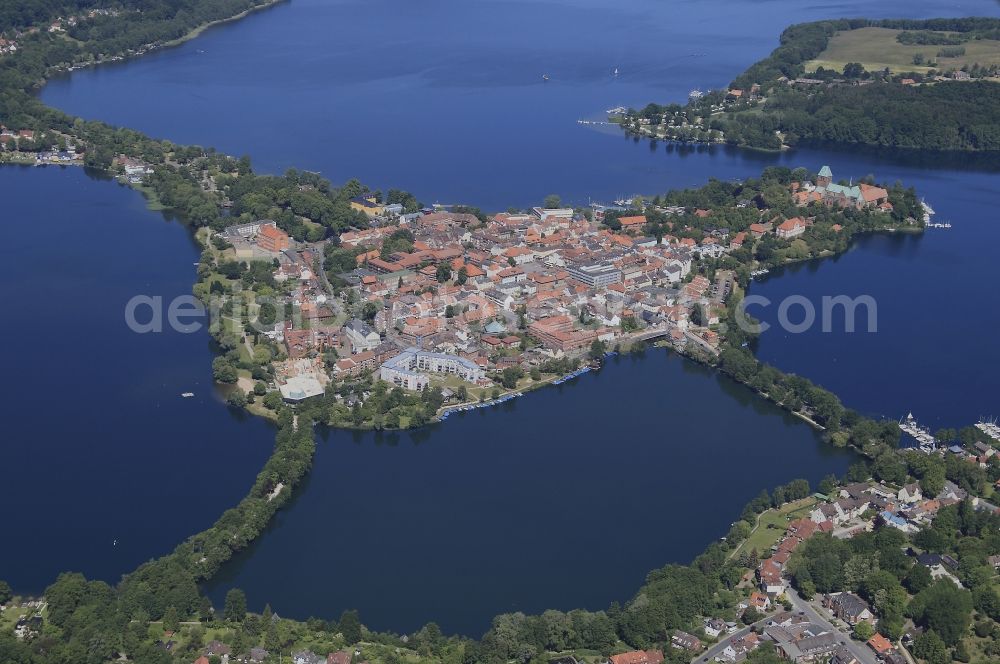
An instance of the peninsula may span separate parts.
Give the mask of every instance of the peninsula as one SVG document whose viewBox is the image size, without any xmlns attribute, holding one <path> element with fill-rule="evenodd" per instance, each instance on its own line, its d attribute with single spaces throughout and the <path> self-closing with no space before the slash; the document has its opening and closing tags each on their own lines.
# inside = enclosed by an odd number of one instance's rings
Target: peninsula
<svg viewBox="0 0 1000 664">
<path fill-rule="evenodd" d="M 958 18 L 922 20 L 837 20 L 794 25 L 783 31 L 779 48 L 736 78 L 726 90 L 693 91 L 686 105 L 652 103 L 640 110 L 630 109 L 615 118 L 626 131 L 655 139 L 727 144 L 769 150 L 798 145 L 830 143 L 950 151 L 1000 151 L 996 128 L 1000 120 L 1000 18 Z"/>
</svg>

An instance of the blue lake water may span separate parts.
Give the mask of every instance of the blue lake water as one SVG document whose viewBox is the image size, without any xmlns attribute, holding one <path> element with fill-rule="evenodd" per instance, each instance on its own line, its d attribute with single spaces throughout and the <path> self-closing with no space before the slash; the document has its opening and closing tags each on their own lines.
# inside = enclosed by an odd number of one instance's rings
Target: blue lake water
<svg viewBox="0 0 1000 664">
<path fill-rule="evenodd" d="M 996 259 L 992 248 L 1000 245 L 1000 192 L 997 175 L 943 170 L 931 172 L 899 172 L 900 177 L 924 192 L 937 213 L 936 222 L 952 221 L 952 229 L 928 229 L 923 236 L 875 236 L 863 238 L 852 250 L 835 259 L 804 264 L 785 269 L 752 286 L 749 292 L 769 298 L 774 305 L 748 308 L 751 312 L 775 327 L 763 334 L 756 350 L 761 359 L 808 377 L 836 393 L 849 405 L 871 415 L 898 419 L 911 412 L 923 423 L 933 428 L 970 426 L 981 417 L 1000 415 L 1000 348 L 994 332 L 1000 328 L 1000 296 L 996 289 Z M 823 296 L 870 296 L 875 303 L 877 333 L 867 333 L 867 315 L 858 315 L 855 333 L 847 332 L 842 314 L 831 317 L 831 332 L 823 333 L 820 323 L 801 334 L 788 333 L 778 325 L 778 303 L 788 296 L 805 297 L 819 314 Z M 801 307 L 788 317 L 795 323 L 802 321 Z"/>
<path fill-rule="evenodd" d="M 207 333 L 133 334 L 125 324 L 125 304 L 136 294 L 162 295 L 165 300 L 190 292 L 199 252 L 185 228 L 145 209 L 144 197 L 128 188 L 91 179 L 79 168 L 0 168 L 0 189 L 9 250 L 0 265 L 0 297 L 5 309 L 0 339 L 5 351 L 5 379 L 0 385 L 4 417 L 0 448 L 4 498 L 0 503 L 4 534 L 0 554 L 0 576 L 22 592 L 40 592 L 62 571 L 71 570 L 111 581 L 150 558 L 167 553 L 186 536 L 209 525 L 247 492 L 274 444 L 273 429 L 263 422 L 233 413 L 216 397 L 212 382 L 210 338 Z"/>
<path fill-rule="evenodd" d="M 909 410 L 930 423 L 960 425 L 998 409 L 1000 355 L 990 336 L 999 315 L 989 251 L 997 242 L 997 160 L 812 148 L 776 155 L 716 148 L 678 149 L 576 124 L 613 106 L 684 100 L 689 89 L 721 86 L 772 48 L 788 22 L 848 16 L 998 15 L 995 1 L 967 1 L 943 8 L 936 2 L 659 1 L 375 0 L 295 0 L 207 32 L 189 43 L 127 63 L 81 71 L 46 85 L 41 99 L 69 112 L 141 129 L 153 135 L 252 156 L 259 170 L 278 172 L 290 166 L 319 171 L 336 182 L 356 176 L 372 186 L 409 188 L 426 202 L 467 202 L 492 210 L 534 204 L 553 191 L 573 204 L 755 175 L 768 164 L 831 166 L 837 177 L 875 176 L 914 185 L 954 228 L 915 238 L 869 238 L 839 260 L 795 267 L 750 289 L 769 297 L 873 294 L 879 303 L 878 335 L 767 332 L 758 344 L 759 356 L 835 390 L 850 407 L 896 417 Z M 479 634 L 496 611 L 603 606 L 629 597 L 648 570 L 669 561 L 686 561 L 727 529 L 744 502 L 767 485 L 844 470 L 848 457 L 817 445 L 813 431 L 716 376 L 657 351 L 558 389 L 541 391 L 496 411 L 451 419 L 444 425 L 394 437 L 331 432 L 319 448 L 315 469 L 299 495 L 256 545 L 225 569 L 210 590 L 217 599 L 233 584 L 245 589 L 255 609 L 268 602 L 282 615 L 332 617 L 353 606 L 372 627 L 405 630 L 434 619 L 447 630 Z M 143 210 L 138 195 L 70 172 L 6 170 L 0 176 L 7 209 L 51 231 L 45 243 L 23 238 L 24 251 L 0 282 L 35 329 L 54 336 L 39 350 L 59 360 L 15 357 L 15 372 L 62 396 L 47 400 L 9 384 L 7 402 L 25 416 L 3 453 L 15 463 L 19 495 L 38 495 L 32 511 L 10 506 L 19 540 L 34 538 L 39 519 L 76 540 L 47 539 L 43 559 L 29 548 L 0 552 L 0 573 L 19 586 L 41 587 L 59 569 L 76 568 L 110 580 L 208 523 L 247 489 L 269 448 L 270 432 L 259 422 L 239 424 L 209 395 L 210 353 L 205 335 L 134 338 L 122 332 L 121 303 L 137 289 L 188 293 L 197 253 L 184 229 Z M 45 261 L 59 255 L 96 308 L 87 319 L 48 306 L 31 285 L 54 274 Z M 126 526 L 142 534 L 129 557 L 104 548 Z M 9 347 L 24 346 L 23 328 L 8 325 Z M 175 398 L 195 380 L 200 404 Z M 72 233 L 81 224 L 104 235 Z M 52 490 L 35 486 L 54 474 Z"/>
<path fill-rule="evenodd" d="M 778 35 L 789 23 L 836 17 L 926 17 L 948 15 L 1000 15 L 995 0 L 964 0 L 944 8 L 934 0 L 892 0 L 876 3 L 853 0 L 428 0 L 295 0 L 206 32 L 194 41 L 127 63 L 80 71 L 46 85 L 42 100 L 76 114 L 136 128 L 183 143 L 210 145 L 233 154 L 251 154 L 258 168 L 277 173 L 291 166 L 320 172 L 336 183 L 356 176 L 375 188 L 406 188 L 426 202 L 466 202 L 494 210 L 539 203 L 546 194 L 557 193 L 574 204 L 703 183 L 707 177 L 744 177 L 760 171 L 761 157 L 716 153 L 685 158 L 626 139 L 617 129 L 596 130 L 576 124 L 580 118 L 602 119 L 608 107 L 686 100 L 689 90 L 722 86 L 777 45 Z"/>
<path fill-rule="evenodd" d="M 357 607 L 367 625 L 409 631 L 433 619 L 445 629 L 479 636 L 496 612 L 606 607 L 613 601 L 626 601 L 649 571 L 668 562 L 688 562 L 715 538 L 723 536 L 744 505 L 760 491 L 802 476 L 815 484 L 828 472 L 842 473 L 853 456 L 824 444 L 811 428 L 730 381 L 664 350 L 651 350 L 641 357 L 629 356 L 612 361 L 597 375 L 589 374 L 562 386 L 544 389 L 499 407 L 451 417 L 446 423 L 411 433 L 379 435 L 331 431 L 320 443 L 314 471 L 291 508 L 282 512 L 260 541 L 214 579 L 209 591 L 218 603 L 231 586 L 244 587 L 253 606 L 268 603 L 281 614 L 330 616 L 342 607 Z"/>
</svg>

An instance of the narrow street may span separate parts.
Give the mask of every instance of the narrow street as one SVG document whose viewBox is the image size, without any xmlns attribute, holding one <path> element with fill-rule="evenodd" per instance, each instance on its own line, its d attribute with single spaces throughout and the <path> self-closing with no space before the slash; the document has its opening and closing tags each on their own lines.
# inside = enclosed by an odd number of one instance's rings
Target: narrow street
<svg viewBox="0 0 1000 664">
<path fill-rule="evenodd" d="M 845 647 L 863 664 L 880 664 L 876 655 L 864 644 L 852 640 L 849 635 L 844 633 L 825 617 L 824 612 L 817 606 L 802 599 L 791 589 L 787 593 L 795 613 L 801 612 L 809 621 L 838 636 L 838 642 Z M 711 662 L 724 651 L 726 647 L 737 641 L 751 631 L 751 629 L 765 626 L 772 616 L 768 616 L 750 626 L 744 627 L 732 634 L 726 636 L 693 659 L 691 664 L 697 664 L 701 662 Z"/>
<path fill-rule="evenodd" d="M 878 660 L 874 652 L 864 644 L 852 640 L 850 636 L 840 631 L 837 627 L 824 617 L 823 611 L 817 609 L 813 603 L 805 601 L 793 590 L 788 590 L 787 595 L 795 612 L 801 612 L 812 622 L 839 636 L 840 643 L 846 647 L 863 664 L 878 664 Z"/>
<path fill-rule="evenodd" d="M 741 629 L 727 636 L 714 645 L 709 648 L 697 657 L 694 662 L 704 661 L 713 662 L 716 656 L 720 655 L 725 648 L 732 643 L 738 640 L 749 632 L 752 628 L 748 626 Z"/>
</svg>

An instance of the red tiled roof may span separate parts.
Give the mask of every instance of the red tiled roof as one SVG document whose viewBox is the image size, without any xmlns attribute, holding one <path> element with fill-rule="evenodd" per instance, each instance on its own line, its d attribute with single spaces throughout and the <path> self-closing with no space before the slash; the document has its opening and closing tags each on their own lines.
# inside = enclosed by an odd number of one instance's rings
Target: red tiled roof
<svg viewBox="0 0 1000 664">
<path fill-rule="evenodd" d="M 867 642 L 870 647 L 876 652 L 880 654 L 883 654 L 893 649 L 892 643 L 882 635 L 876 632 Z"/>
<path fill-rule="evenodd" d="M 656 650 L 649 650 L 647 651 L 632 651 L 611 656 L 610 659 L 611 664 L 660 664 L 664 659 L 662 651 Z"/>
</svg>

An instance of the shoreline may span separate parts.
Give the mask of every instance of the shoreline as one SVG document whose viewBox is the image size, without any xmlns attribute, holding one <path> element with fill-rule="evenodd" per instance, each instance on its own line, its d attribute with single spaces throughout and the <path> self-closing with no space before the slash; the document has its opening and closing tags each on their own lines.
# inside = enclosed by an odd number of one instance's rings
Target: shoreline
<svg viewBox="0 0 1000 664">
<path fill-rule="evenodd" d="M 265 10 L 291 0 L 265 0 L 260 4 L 249 8 L 233 16 L 217 19 L 193 28 L 183 35 L 174 39 L 159 43 L 155 42 L 144 46 L 135 51 L 113 56 L 107 59 L 53 65 L 42 79 L 35 82 L 33 88 L 37 95 L 51 79 L 53 74 L 60 75 L 69 75 L 78 70 L 119 63 L 139 58 L 162 49 L 172 48 L 183 44 L 196 38 L 209 29 L 221 25 L 239 20 L 259 11 Z"/>
<path fill-rule="evenodd" d="M 231 22 L 239 20 L 259 11 L 271 8 L 277 5 L 291 0 L 266 0 L 261 4 L 250 8 L 230 17 L 215 20 L 193 29 L 181 37 L 166 42 L 152 50 L 163 48 L 168 48 L 181 45 L 199 36 L 208 29 Z"/>
<path fill-rule="evenodd" d="M 274 495 L 278 500 L 267 499 L 268 504 L 273 504 L 269 510 L 272 514 L 264 520 L 265 528 L 272 524 L 274 515 L 290 498 L 304 479 L 308 477 L 315 448 L 315 440 L 309 427 L 303 427 L 302 431 L 310 431 L 309 437 L 312 442 L 312 448 L 307 461 L 305 471 L 298 477 L 289 479 L 285 478 L 278 482 L 279 487 Z M 211 27 L 237 20 L 257 11 L 271 7 L 285 0 L 269 0 L 264 4 L 254 7 L 231 17 L 211 22 L 192 30 L 184 36 L 151 49 L 179 45 L 195 38 Z M 721 372 L 786 411 L 798 417 L 817 428 L 824 431 L 824 427 L 803 413 L 789 409 L 783 404 L 774 400 L 768 395 L 752 388 L 751 386 L 722 370 L 717 361 L 713 363 L 699 358 L 693 354 L 677 351 L 681 356 Z M 209 529 L 193 534 L 180 543 L 174 551 L 152 563 L 148 563 L 127 574 L 125 578 L 133 577 L 136 583 L 142 582 L 142 570 L 147 566 L 155 565 L 160 560 L 169 559 L 181 555 L 181 551 L 193 542 L 199 542 L 207 538 L 206 533 L 211 533 L 215 523 Z M 215 576 L 223 564 L 237 552 L 247 547 L 250 543 L 257 541 L 258 537 L 252 537 L 245 545 L 232 550 L 228 558 L 212 561 L 216 566 L 214 571 L 205 570 L 205 574 L 200 579 L 204 581 Z M 524 389 L 502 392 L 502 396 L 515 392 L 523 393 L 550 386 L 557 380 L 566 376 L 555 375 L 547 380 L 538 382 Z M 273 461 L 279 457 L 284 451 L 280 442 L 276 446 L 275 451 L 264 465 L 259 476 L 263 475 Z M 244 501 L 252 501 L 257 499 L 257 483 L 251 492 L 240 501 L 241 508 Z M 279 428 L 292 427 L 288 433 L 290 437 L 295 435 L 300 429 L 285 421 L 283 426 L 279 422 Z M 801 261 L 794 261 L 784 265 L 789 265 L 805 261 L 837 256 L 844 252 L 835 252 L 827 256 L 821 256 Z M 439 411 L 431 422 L 441 422 L 443 411 Z M 197 240 L 197 229 L 189 225 L 188 229 Z M 293 413 L 301 413 L 307 409 L 297 408 L 292 410 Z M 850 238 L 846 250 L 853 246 L 854 238 Z M 145 192 L 137 187 L 129 187 L 137 190 L 149 199 Z M 265 415 L 245 409 L 249 414 L 261 416 Z M 923 229 L 912 229 L 912 232 L 919 232 Z M 275 418 L 280 420 L 281 416 L 276 413 Z M 305 438 L 302 433 L 296 438 Z M 270 491 L 274 491 L 274 487 L 267 487 Z M 346 427 L 334 426 L 333 428 L 350 428 Z M 299 445 L 306 446 L 303 441 Z M 412 429 L 421 427 L 406 427 Z M 193 283 L 199 283 L 198 279 Z M 290 441 L 289 446 L 294 445 Z"/>
</svg>

